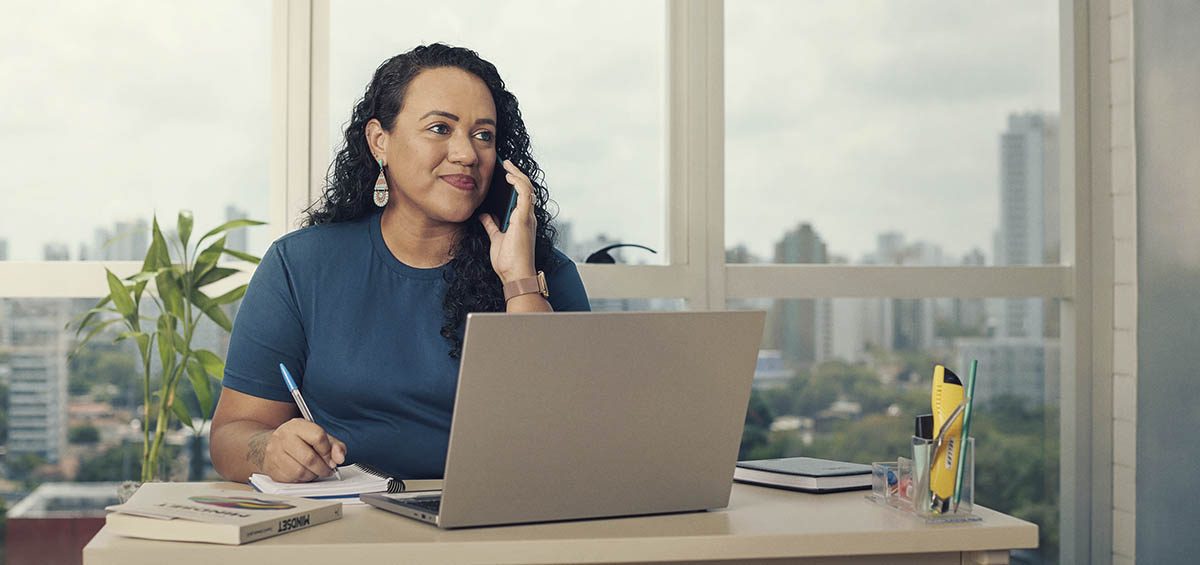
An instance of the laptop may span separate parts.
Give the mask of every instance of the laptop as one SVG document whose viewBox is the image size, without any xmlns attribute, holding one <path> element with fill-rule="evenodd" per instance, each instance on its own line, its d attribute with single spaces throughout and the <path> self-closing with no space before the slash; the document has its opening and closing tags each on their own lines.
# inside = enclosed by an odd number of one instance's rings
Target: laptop
<svg viewBox="0 0 1200 565">
<path fill-rule="evenodd" d="M 362 494 L 367 504 L 445 528 L 453 528 L 698 511 L 727 507 L 765 316 L 762 311 L 717 311 L 709 312 L 535 313 L 469 313 L 441 492 Z"/>
</svg>

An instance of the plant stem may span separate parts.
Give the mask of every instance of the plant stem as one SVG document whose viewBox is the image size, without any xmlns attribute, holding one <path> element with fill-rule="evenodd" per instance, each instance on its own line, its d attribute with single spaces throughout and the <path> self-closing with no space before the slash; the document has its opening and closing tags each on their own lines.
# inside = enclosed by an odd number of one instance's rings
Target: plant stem
<svg viewBox="0 0 1200 565">
<path fill-rule="evenodd" d="M 153 442 L 150 448 L 149 457 L 149 462 L 154 470 L 155 477 L 158 472 L 160 453 L 160 448 L 163 442 L 169 421 L 170 415 L 170 405 L 173 400 L 174 394 L 174 386 L 164 385 L 163 392 L 163 398 L 159 406 L 158 415 Z"/>
<path fill-rule="evenodd" d="M 142 423 L 143 439 L 141 482 L 147 482 L 155 478 L 150 465 L 150 440 L 149 431 L 151 410 L 150 403 L 151 369 L 150 352 L 153 346 L 153 341 L 148 339 L 143 358 L 143 364 L 144 418 Z"/>
</svg>

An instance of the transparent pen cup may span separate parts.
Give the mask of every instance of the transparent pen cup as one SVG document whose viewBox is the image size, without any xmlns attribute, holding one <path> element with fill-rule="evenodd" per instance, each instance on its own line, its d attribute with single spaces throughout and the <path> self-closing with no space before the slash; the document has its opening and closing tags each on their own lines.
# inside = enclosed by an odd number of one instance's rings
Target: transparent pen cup
<svg viewBox="0 0 1200 565">
<path fill-rule="evenodd" d="M 943 499 L 934 493 L 930 485 L 935 465 L 947 465 L 943 457 L 929 462 L 929 467 L 911 474 L 908 478 L 911 482 L 910 501 L 913 512 L 923 517 L 970 515 L 973 510 L 974 464 L 975 438 L 967 439 L 961 455 L 962 472 L 960 484 L 951 466 L 945 466 L 938 472 L 950 474 L 950 480 L 957 485 L 958 496 L 952 494 Z M 931 458 L 935 455 L 931 448 L 928 453 Z M 916 470 L 916 460 L 910 469 Z M 920 460 L 920 455 L 916 459 Z"/>
</svg>

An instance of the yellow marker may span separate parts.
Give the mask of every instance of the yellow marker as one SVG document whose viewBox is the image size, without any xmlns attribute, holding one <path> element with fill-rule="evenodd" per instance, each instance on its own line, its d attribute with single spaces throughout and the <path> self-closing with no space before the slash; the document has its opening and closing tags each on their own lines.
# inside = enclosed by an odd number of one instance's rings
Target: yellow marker
<svg viewBox="0 0 1200 565">
<path fill-rule="evenodd" d="M 935 447 L 930 473 L 931 507 L 936 512 L 947 512 L 955 490 L 958 461 L 962 448 L 962 421 L 960 415 L 964 398 L 964 391 L 962 383 L 955 373 L 941 365 L 936 365 L 934 371 L 931 400 L 931 407 L 934 420 L 935 438 Z"/>
</svg>

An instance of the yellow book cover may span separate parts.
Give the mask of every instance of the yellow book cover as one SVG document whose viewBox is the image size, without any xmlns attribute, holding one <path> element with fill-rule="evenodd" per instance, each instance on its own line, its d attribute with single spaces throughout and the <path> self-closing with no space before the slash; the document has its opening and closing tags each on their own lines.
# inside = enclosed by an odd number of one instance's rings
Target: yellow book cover
<svg viewBox="0 0 1200 565">
<path fill-rule="evenodd" d="M 292 496 L 265 494 L 252 491 L 221 488 L 219 483 L 194 483 L 146 483 L 124 504 L 107 507 L 106 527 L 110 532 L 129 537 L 163 540 L 203 542 L 238 545 L 335 520 L 342 517 L 341 502 L 308 499 Z"/>
</svg>

